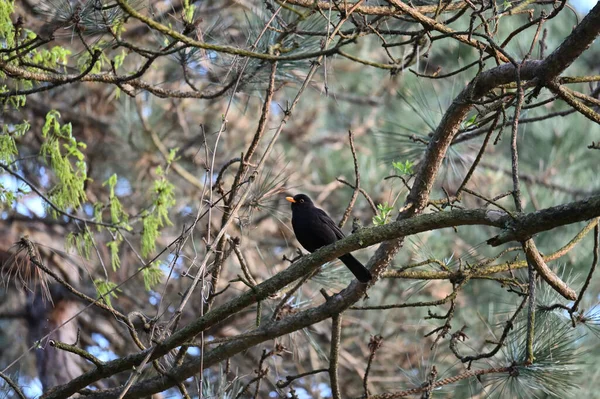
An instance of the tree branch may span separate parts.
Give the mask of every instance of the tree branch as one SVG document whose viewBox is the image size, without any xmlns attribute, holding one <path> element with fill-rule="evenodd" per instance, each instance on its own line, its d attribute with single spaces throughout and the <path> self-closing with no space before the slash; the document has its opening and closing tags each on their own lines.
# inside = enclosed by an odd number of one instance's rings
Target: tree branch
<svg viewBox="0 0 600 399">
<path fill-rule="evenodd" d="M 191 338 L 253 304 L 266 298 L 325 263 L 349 252 L 385 241 L 390 242 L 406 236 L 436 229 L 465 225 L 484 225 L 502 228 L 512 221 L 519 226 L 527 227 L 528 234 L 537 229 L 542 231 L 600 216 L 600 195 L 585 200 L 546 209 L 526 215 L 515 214 L 514 218 L 503 212 L 486 209 L 468 210 L 455 210 L 421 215 L 380 226 L 365 228 L 347 237 L 302 258 L 278 274 L 192 322 L 152 348 L 106 363 L 102 369 L 94 369 L 74 379 L 69 383 L 52 389 L 44 395 L 42 399 L 57 399 L 69 396 L 98 380 L 129 369 L 140 364 L 149 352 L 153 350 L 151 360 L 161 357 L 172 349 L 185 343 Z M 316 323 L 343 311 L 363 297 L 366 288 L 355 281 L 346 289 L 322 305 L 271 323 L 233 341 L 225 343 L 205 354 L 203 364 L 205 368 L 257 344 Z M 132 386 L 126 397 L 140 397 L 172 387 L 175 380 L 168 380 L 158 377 Z M 172 375 L 178 380 L 183 380 L 196 373 L 201 359 L 193 359 L 174 369 Z M 116 389 L 90 394 L 90 399 L 118 397 L 122 389 Z M 377 262 L 376 267 L 384 266 Z"/>
</svg>

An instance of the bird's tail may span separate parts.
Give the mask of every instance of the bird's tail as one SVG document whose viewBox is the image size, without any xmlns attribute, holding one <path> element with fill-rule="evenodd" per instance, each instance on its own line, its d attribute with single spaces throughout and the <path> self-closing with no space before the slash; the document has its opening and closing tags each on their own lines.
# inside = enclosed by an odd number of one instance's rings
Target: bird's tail
<svg viewBox="0 0 600 399">
<path fill-rule="evenodd" d="M 339 258 L 348 268 L 359 281 L 363 283 L 369 282 L 372 278 L 370 271 L 357 260 L 353 255 L 349 254 L 345 254 Z"/>
</svg>

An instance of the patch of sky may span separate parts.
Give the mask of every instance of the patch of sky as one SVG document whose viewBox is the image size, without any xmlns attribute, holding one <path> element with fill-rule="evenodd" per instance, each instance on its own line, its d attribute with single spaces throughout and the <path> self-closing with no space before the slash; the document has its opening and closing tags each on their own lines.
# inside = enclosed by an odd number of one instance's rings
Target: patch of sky
<svg viewBox="0 0 600 399">
<path fill-rule="evenodd" d="M 110 347 L 110 343 L 102 334 L 96 333 L 92 333 L 92 339 L 99 345 L 92 346 L 88 346 L 86 349 L 88 352 L 102 361 L 108 361 L 113 360 L 118 358 L 117 354 L 107 349 Z"/>
<path fill-rule="evenodd" d="M 6 190 L 16 191 L 18 187 L 18 184 L 15 178 L 7 174 L 4 174 L 0 175 L 0 184 L 2 184 Z"/>
<path fill-rule="evenodd" d="M 102 334 L 98 333 L 92 333 L 91 338 L 102 348 L 108 348 L 110 344 L 110 343 Z"/>
<path fill-rule="evenodd" d="M 207 51 L 206 54 L 209 59 L 209 60 L 214 61 L 218 58 L 218 53 L 214 51 Z"/>
<path fill-rule="evenodd" d="M 88 204 L 84 204 L 82 207 L 85 214 L 90 217 L 94 215 L 94 209 L 92 205 Z"/>
<path fill-rule="evenodd" d="M 40 183 L 43 187 L 47 187 L 50 183 L 50 180 L 46 169 L 44 166 L 40 166 L 39 170 L 40 174 Z"/>
<path fill-rule="evenodd" d="M 281 105 L 277 102 L 273 101 L 271 104 L 270 109 L 271 113 L 275 116 L 280 116 L 282 112 L 283 109 Z"/>
<path fill-rule="evenodd" d="M 131 185 L 127 179 L 119 178 L 115 187 L 115 194 L 120 197 L 123 196 L 127 196 L 132 194 L 132 189 Z"/>
<path fill-rule="evenodd" d="M 184 215 L 191 215 L 194 211 L 193 207 L 192 207 L 188 205 L 184 205 L 186 206 L 182 207 L 180 213 Z"/>
<path fill-rule="evenodd" d="M 152 109 L 151 105 L 143 105 L 141 111 L 142 111 L 142 115 L 144 118 L 148 118 L 152 113 Z"/>
<path fill-rule="evenodd" d="M 45 217 L 46 215 L 45 203 L 41 197 L 34 195 L 22 197 L 14 208 L 20 214 L 30 217 Z M 26 193 L 30 193 L 31 191 L 30 187 L 12 176 L 3 173 L 0 177 L 0 183 L 4 188 L 6 190 L 15 192 L 20 191 L 21 194 Z M 49 181 L 45 168 L 40 168 L 42 186 L 43 185 L 47 185 Z"/>
<path fill-rule="evenodd" d="M 194 71 L 198 74 L 202 76 L 206 76 L 207 75 L 209 71 L 201 62 L 194 60 L 190 62 L 189 63 L 189 68 Z"/>
<path fill-rule="evenodd" d="M 19 203 L 16 208 L 17 212 L 27 216 L 36 216 L 42 218 L 46 216 L 45 202 L 41 198 L 36 196 L 37 197 L 27 197 L 23 199 L 23 203 Z"/>
<path fill-rule="evenodd" d="M 158 292 L 154 291 L 150 291 L 149 294 L 149 303 L 154 306 L 158 305 L 159 301 L 160 303 L 161 296 Z"/>
<path fill-rule="evenodd" d="M 118 357 L 114 352 L 107 350 L 101 348 L 97 346 L 88 346 L 86 349 L 88 352 L 100 360 L 104 362 L 113 360 L 118 359 Z"/>
<path fill-rule="evenodd" d="M 174 279 L 178 279 L 181 275 L 177 272 L 175 266 L 171 272 L 171 262 L 160 262 L 159 267 L 165 276 L 170 276 L 170 278 Z M 179 262 L 180 261 L 176 262 L 179 263 Z"/>
<path fill-rule="evenodd" d="M 27 377 L 19 378 L 19 384 L 22 390 L 26 397 L 31 398 L 36 398 L 42 395 L 43 391 L 41 381 L 37 378 L 31 379 Z"/>
<path fill-rule="evenodd" d="M 302 388 L 296 388 L 296 394 L 299 399 L 310 399 L 314 398 L 310 394 L 309 392 Z"/>
<path fill-rule="evenodd" d="M 583 14 L 587 14 L 596 4 L 598 0 L 575 0 L 573 3 L 575 7 L 579 12 Z"/>
<path fill-rule="evenodd" d="M 328 384 L 324 383 L 319 383 L 317 386 L 317 388 L 322 396 L 325 397 L 332 397 L 332 392 L 331 388 Z"/>
</svg>

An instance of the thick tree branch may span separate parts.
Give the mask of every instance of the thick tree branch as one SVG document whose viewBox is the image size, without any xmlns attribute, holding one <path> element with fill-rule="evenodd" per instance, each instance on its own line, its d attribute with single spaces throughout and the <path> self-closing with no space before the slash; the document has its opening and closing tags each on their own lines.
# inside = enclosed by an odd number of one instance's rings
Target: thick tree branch
<svg viewBox="0 0 600 399">
<path fill-rule="evenodd" d="M 505 262 L 489 265 L 489 259 L 481 263 L 474 264 L 468 274 L 461 270 L 454 271 L 450 270 L 435 271 L 427 270 L 394 270 L 386 271 L 383 276 L 387 278 L 435 280 L 436 279 L 449 280 L 467 277 L 465 274 L 471 279 L 485 279 L 494 274 L 512 271 L 518 269 L 527 267 L 527 260 L 518 260 L 511 262 Z M 593 229 L 599 224 L 596 218 L 589 223 L 572 239 L 565 245 L 552 253 L 543 256 L 544 261 L 548 262 L 560 258 L 568 253 Z"/>
</svg>

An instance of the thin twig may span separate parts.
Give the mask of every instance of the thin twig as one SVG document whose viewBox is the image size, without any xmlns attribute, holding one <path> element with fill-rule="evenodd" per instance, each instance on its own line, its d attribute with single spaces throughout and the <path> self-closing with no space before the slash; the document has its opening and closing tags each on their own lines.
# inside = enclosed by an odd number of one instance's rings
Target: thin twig
<svg viewBox="0 0 600 399">
<path fill-rule="evenodd" d="M 536 271 L 531 261 L 528 261 L 528 310 L 527 315 L 526 348 L 526 364 L 533 364 L 535 360 L 534 348 L 535 334 L 535 325 L 536 307 L 535 303 L 536 297 Z"/>
<path fill-rule="evenodd" d="M 11 379 L 8 375 L 2 372 L 0 372 L 0 378 L 1 378 L 13 389 L 17 396 L 21 399 L 27 399 L 27 398 L 17 383 Z"/>
<path fill-rule="evenodd" d="M 88 352 L 78 347 L 54 340 L 50 340 L 49 345 L 57 349 L 66 351 L 77 355 L 89 361 L 97 367 L 102 369 L 104 362 L 99 359 Z"/>
<path fill-rule="evenodd" d="M 360 193 L 362 194 L 367 201 L 370 207 L 374 214 L 377 214 L 377 208 L 374 202 L 367 192 L 362 188 L 359 188 Z M 337 177 L 337 181 L 348 186 L 353 189 L 355 189 L 355 186 L 343 179 Z"/>
<path fill-rule="evenodd" d="M 487 133 L 479 151 L 472 165 L 455 194 L 458 198 L 461 192 L 468 182 L 478 165 L 485 152 L 488 143 L 492 133 L 495 129 L 499 121 L 501 113 L 497 112 L 495 117 Z"/>
<path fill-rule="evenodd" d="M 355 183 L 353 192 L 349 203 L 338 225 L 341 229 L 348 219 L 353 208 L 359 192 L 360 190 L 360 177 L 359 168 L 356 151 L 354 143 L 353 134 L 351 130 L 348 131 L 349 141 L 350 147 L 353 158 L 355 175 Z"/>
<path fill-rule="evenodd" d="M 371 337 L 369 344 L 369 348 L 370 352 L 365 371 L 363 378 L 363 388 L 365 396 L 368 397 L 370 394 L 368 387 L 368 380 L 373 360 L 378 349 L 382 346 L 383 342 L 383 338 L 381 335 L 377 335 Z"/>
<path fill-rule="evenodd" d="M 329 362 L 329 368 L 330 384 L 332 392 L 332 399 L 341 399 L 340 385 L 338 378 L 338 362 L 341 333 L 341 323 L 342 319 L 341 314 L 335 314 L 332 318 L 331 342 Z"/>
<path fill-rule="evenodd" d="M 580 303 L 591 281 L 593 275 L 597 266 L 599 257 L 599 252 L 600 230 L 597 223 L 594 229 L 594 237 L 593 258 L 591 267 L 587 277 L 583 286 L 578 296 L 571 309 L 573 312 L 577 311 Z M 595 220 L 598 222 L 598 219 Z"/>
<path fill-rule="evenodd" d="M 101 226 L 106 227 L 113 229 L 121 230 L 123 228 L 118 225 L 110 223 L 105 223 L 100 221 L 96 221 L 89 219 L 82 218 L 64 211 L 51 201 L 47 196 L 43 194 L 41 190 L 37 188 L 34 184 L 30 182 L 26 179 L 6 166 L 0 163 L 0 169 L 2 169 L 7 173 L 26 184 L 33 191 L 51 208 L 56 212 L 61 215 L 77 221 L 79 221 L 88 224 Z"/>
<path fill-rule="evenodd" d="M 479 370 L 469 371 L 437 381 L 433 383 L 433 388 L 439 387 L 455 383 L 462 380 L 489 374 L 511 374 L 517 372 L 515 364 L 510 366 L 502 367 Z M 375 395 L 369 396 L 369 399 L 393 399 L 406 397 L 426 391 L 431 387 L 426 384 L 420 387 L 391 393 L 386 393 L 379 395 Z"/>
<path fill-rule="evenodd" d="M 464 327 L 452 335 L 449 346 L 454 355 L 464 363 L 469 363 L 468 367 L 470 368 L 472 362 L 478 360 L 492 357 L 502 348 L 509 333 L 514 328 L 514 322 L 524 307 L 529 297 L 524 297 L 520 304 L 515 311 L 510 319 L 506 321 L 505 326 L 502 332 L 501 336 L 496 345 L 492 350 L 474 355 L 464 356 L 460 355 L 457 346 L 457 341 L 468 338 L 464 333 Z"/>
<path fill-rule="evenodd" d="M 276 386 L 279 388 L 284 388 L 288 386 L 294 381 L 296 380 L 307 376 L 330 371 L 328 370 L 330 369 L 323 368 L 322 369 L 318 369 L 309 371 L 307 372 L 292 376 L 287 376 L 285 377 L 285 381 L 281 380 L 277 381 Z"/>
</svg>

